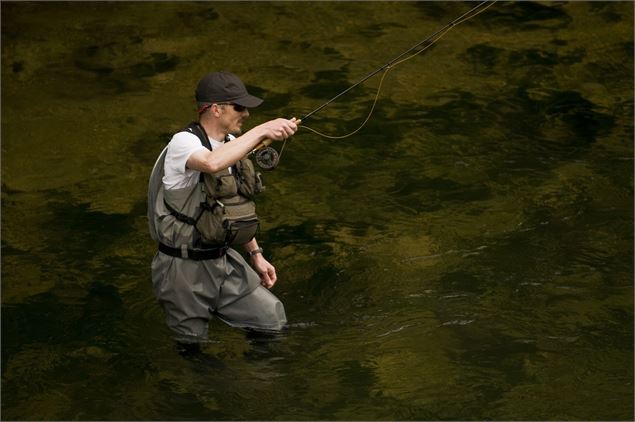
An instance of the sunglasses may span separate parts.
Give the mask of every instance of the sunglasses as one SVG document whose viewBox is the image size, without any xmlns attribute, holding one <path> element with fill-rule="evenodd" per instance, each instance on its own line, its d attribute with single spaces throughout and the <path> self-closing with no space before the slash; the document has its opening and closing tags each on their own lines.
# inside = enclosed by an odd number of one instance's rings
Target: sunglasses
<svg viewBox="0 0 635 422">
<path fill-rule="evenodd" d="M 248 108 L 247 107 L 233 103 L 217 103 L 217 105 L 231 105 L 235 111 L 240 113 L 244 111 Z M 198 111 L 199 115 L 205 111 L 213 105 L 211 104 L 206 104 L 201 107 Z"/>
<path fill-rule="evenodd" d="M 246 110 L 247 108 L 247 107 L 233 103 L 218 103 L 218 105 L 231 105 L 236 112 L 242 112 Z"/>
</svg>

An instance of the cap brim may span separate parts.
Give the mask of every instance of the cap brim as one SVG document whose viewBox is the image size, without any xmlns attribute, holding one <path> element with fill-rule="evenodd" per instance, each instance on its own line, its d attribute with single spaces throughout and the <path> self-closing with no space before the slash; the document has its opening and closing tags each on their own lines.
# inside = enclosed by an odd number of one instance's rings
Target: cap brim
<svg viewBox="0 0 635 422">
<path fill-rule="evenodd" d="M 257 107 L 263 103 L 263 100 L 257 97 L 256 97 L 249 94 L 245 96 L 240 98 L 233 101 L 233 103 L 249 108 L 252 108 Z"/>
</svg>

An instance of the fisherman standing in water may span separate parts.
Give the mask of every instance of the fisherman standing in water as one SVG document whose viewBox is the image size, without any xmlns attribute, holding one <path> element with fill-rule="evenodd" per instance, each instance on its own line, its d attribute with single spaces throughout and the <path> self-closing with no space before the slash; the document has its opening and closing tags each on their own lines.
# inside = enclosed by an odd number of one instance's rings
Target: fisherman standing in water
<svg viewBox="0 0 635 422">
<path fill-rule="evenodd" d="M 264 257 L 255 237 L 259 225 L 253 197 L 263 189 L 260 175 L 246 155 L 266 139 L 285 140 L 298 130 L 294 119 L 277 118 L 257 126 L 243 134 L 242 125 L 249 116 L 248 108 L 258 107 L 264 100 L 250 95 L 238 76 L 228 72 L 214 72 L 206 75 L 198 83 L 195 94 L 200 119 L 174 135 L 156 162 L 150 178 L 148 197 L 148 214 L 151 237 L 158 242 L 159 249 L 152 262 L 153 291 L 163 309 L 168 327 L 175 333 L 177 342 L 187 351 L 198 350 L 199 344 L 206 341 L 209 321 L 213 314 L 231 326 L 262 331 L 281 331 L 287 323 L 283 305 L 269 290 L 277 281 L 275 268 Z M 234 248 L 241 245 L 249 257 L 251 267 Z"/>
</svg>

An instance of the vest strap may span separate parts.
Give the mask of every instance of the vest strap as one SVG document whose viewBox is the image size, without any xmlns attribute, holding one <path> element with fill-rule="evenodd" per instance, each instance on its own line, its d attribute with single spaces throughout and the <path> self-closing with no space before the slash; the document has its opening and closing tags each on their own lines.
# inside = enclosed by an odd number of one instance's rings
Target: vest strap
<svg viewBox="0 0 635 422">
<path fill-rule="evenodd" d="M 186 245 L 182 245 L 182 247 L 174 248 L 161 243 L 160 242 L 158 247 L 159 251 L 170 256 L 185 259 L 189 259 L 197 261 L 204 260 L 217 259 L 223 257 L 226 253 L 228 247 L 222 247 L 210 249 L 189 249 Z"/>
<path fill-rule="evenodd" d="M 212 147 L 208 137 L 205 130 L 199 122 L 192 122 L 186 127 L 185 131 L 186 130 L 198 137 L 202 145 L 206 148 L 211 151 Z M 199 179 L 199 183 L 204 183 L 204 173 L 200 171 Z"/>
<path fill-rule="evenodd" d="M 172 215 L 178 220 L 187 224 L 194 226 L 197 224 L 202 214 L 203 208 L 199 214 L 198 217 L 194 218 L 184 214 L 177 212 L 164 198 L 164 204 L 170 213 Z"/>
</svg>

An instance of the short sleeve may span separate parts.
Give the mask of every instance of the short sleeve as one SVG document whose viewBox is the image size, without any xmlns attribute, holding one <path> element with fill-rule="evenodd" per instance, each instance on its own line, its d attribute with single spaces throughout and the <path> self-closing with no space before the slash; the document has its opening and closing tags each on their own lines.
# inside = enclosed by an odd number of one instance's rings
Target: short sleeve
<svg viewBox="0 0 635 422">
<path fill-rule="evenodd" d="M 165 159 L 163 183 L 166 189 L 172 189 L 188 187 L 198 182 L 200 172 L 198 171 L 186 168 L 187 161 L 192 154 L 202 149 L 206 149 L 201 143 L 197 136 L 188 132 L 180 132 L 174 135 L 168 146 Z"/>
</svg>

